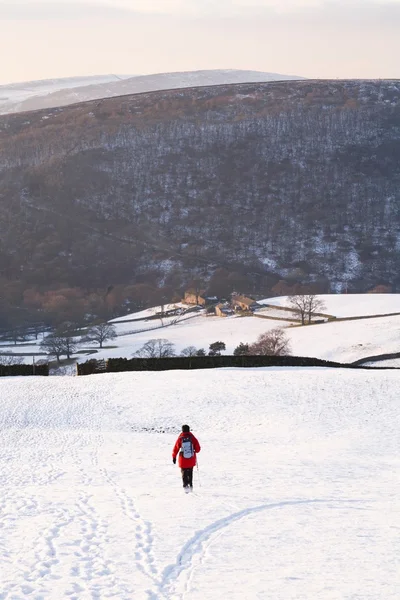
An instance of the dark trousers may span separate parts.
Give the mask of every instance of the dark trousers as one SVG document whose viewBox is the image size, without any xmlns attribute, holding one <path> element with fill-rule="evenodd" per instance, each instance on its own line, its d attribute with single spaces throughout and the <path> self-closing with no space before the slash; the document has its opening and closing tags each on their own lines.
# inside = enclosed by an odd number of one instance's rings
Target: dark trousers
<svg viewBox="0 0 400 600">
<path fill-rule="evenodd" d="M 193 487 L 193 468 L 182 468 L 181 471 L 182 475 L 183 487 Z"/>
</svg>

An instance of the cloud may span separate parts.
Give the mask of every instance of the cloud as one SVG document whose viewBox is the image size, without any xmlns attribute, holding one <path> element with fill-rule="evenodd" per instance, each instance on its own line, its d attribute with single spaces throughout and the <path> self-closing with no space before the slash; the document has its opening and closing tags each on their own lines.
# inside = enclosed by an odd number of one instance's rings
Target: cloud
<svg viewBox="0 0 400 600">
<path fill-rule="evenodd" d="M 0 21 L 5 20 L 17 21 L 30 20 L 34 21 L 53 20 L 74 20 L 91 18 L 120 19 L 128 17 L 133 18 L 141 14 L 122 7 L 114 7 L 109 5 L 97 3 L 83 2 L 67 3 L 69 2 L 54 2 L 50 3 L 44 2 L 0 2 Z"/>
<path fill-rule="evenodd" d="M 357 25 L 368 22 L 373 23 L 376 27 L 380 27 L 391 22 L 398 22 L 400 18 L 400 2 L 364 0 L 347 0 L 345 1 L 339 1 L 323 2 L 320 6 L 313 8 L 306 8 L 302 11 L 298 10 L 292 15 L 308 21 L 324 21 L 328 23 L 332 21 L 347 24 L 351 23 Z"/>
<path fill-rule="evenodd" d="M 318 5 L 300 6 L 280 0 L 286 7 L 286 12 L 279 11 L 273 3 L 260 0 L 215 0 L 223 12 L 216 14 L 211 3 L 207 8 L 201 0 L 184 0 L 187 13 L 174 13 L 182 0 L 146 0 L 146 5 L 157 11 L 151 14 L 144 12 L 144 2 L 130 0 L 101 0 L 82 0 L 81 4 L 67 4 L 68 0 L 16 0 L 0 0 L 0 55 L 8 57 L 3 62 L 0 76 L 4 82 L 104 73 L 149 73 L 218 68 L 239 68 L 325 78 L 399 78 L 400 30 L 399 3 L 348 0 L 344 2 L 318 1 Z M 240 2 L 245 8 L 244 13 L 238 13 Z M 15 21 L 5 20 L 4 14 Z"/>
<path fill-rule="evenodd" d="M 356 29 L 367 25 L 375 28 L 400 27 L 400 0 L 288 0 L 287 2 L 272 0 L 232 0 L 236 11 L 240 11 L 240 15 L 233 13 L 231 14 L 246 21 L 257 19 L 272 24 L 294 26 L 342 26 L 347 27 L 352 26 Z"/>
<path fill-rule="evenodd" d="M 247 22 L 253 19 L 265 19 L 270 23 L 287 24 L 296 23 L 300 26 L 314 23 L 354 25 L 359 26 L 368 22 L 376 26 L 400 24 L 400 0 L 217 0 L 102 0 L 77 0 L 70 2 L 63 0 L 40 1 L 30 0 L 13 2 L 0 0 L 0 20 L 72 20 L 92 18 L 119 19 L 147 17 L 173 18 L 181 20 L 242 19 Z"/>
</svg>

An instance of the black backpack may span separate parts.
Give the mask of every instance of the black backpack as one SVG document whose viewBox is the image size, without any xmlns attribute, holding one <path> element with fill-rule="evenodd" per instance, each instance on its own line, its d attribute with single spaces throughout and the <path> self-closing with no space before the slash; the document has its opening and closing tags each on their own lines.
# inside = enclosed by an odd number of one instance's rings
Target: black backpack
<svg viewBox="0 0 400 600">
<path fill-rule="evenodd" d="M 194 450 L 192 440 L 192 438 L 190 434 L 188 434 L 181 438 L 181 450 L 183 458 L 184 458 L 188 459 L 193 457 L 194 455 Z"/>
</svg>

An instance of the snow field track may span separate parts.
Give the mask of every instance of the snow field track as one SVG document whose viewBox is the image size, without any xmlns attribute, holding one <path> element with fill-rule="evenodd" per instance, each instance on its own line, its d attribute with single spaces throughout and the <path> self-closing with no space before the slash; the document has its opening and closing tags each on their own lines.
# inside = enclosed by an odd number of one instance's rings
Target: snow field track
<svg viewBox="0 0 400 600">
<path fill-rule="evenodd" d="M 355 600 L 397 599 L 400 586 L 400 508 L 398 500 L 400 485 L 398 372 L 354 372 L 323 369 L 223 369 L 214 371 L 111 374 L 78 378 L 7 378 L 0 380 L 0 472 L 2 491 L 0 498 L 0 600 L 56 600 L 67 598 L 74 600 L 205 600 L 270 598 L 274 600 Z M 194 472 L 195 494 L 182 494 L 179 470 L 171 463 L 171 449 L 182 422 L 188 421 L 203 445 L 199 459 L 200 473 Z"/>
</svg>

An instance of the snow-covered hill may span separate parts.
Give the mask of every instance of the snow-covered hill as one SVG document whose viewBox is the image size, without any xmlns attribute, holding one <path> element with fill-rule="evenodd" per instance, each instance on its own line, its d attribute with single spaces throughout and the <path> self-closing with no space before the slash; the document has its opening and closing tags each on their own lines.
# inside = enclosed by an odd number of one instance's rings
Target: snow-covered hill
<svg viewBox="0 0 400 600">
<path fill-rule="evenodd" d="M 400 552 L 398 496 L 400 491 L 398 434 L 400 426 L 399 375 L 396 371 L 354 372 L 324 369 L 225 369 L 215 371 L 111 374 L 74 378 L 0 378 L 0 470 L 1 486 L 0 599 L 5 600 L 28 598 L 86 600 L 112 598 L 120 600 L 241 600 L 246 599 L 306 600 L 397 600 L 400 583 L 398 560 Z M 194 495 L 183 494 L 179 470 L 171 461 L 172 446 L 183 422 L 188 422 L 200 440 L 199 470 L 194 473 Z"/>
<path fill-rule="evenodd" d="M 292 355 L 307 356 L 342 362 L 353 362 L 361 358 L 400 351 L 399 335 L 400 327 L 400 294 L 347 294 L 318 296 L 325 304 L 324 313 L 338 319 L 317 325 L 301 327 L 292 322 L 252 316 L 245 317 L 235 316 L 224 318 L 207 315 L 204 311 L 173 316 L 161 319 L 151 319 L 161 308 L 155 307 L 110 321 L 115 326 L 118 337 L 106 343 L 102 350 L 94 345 L 80 344 L 78 348 L 93 351 L 90 356 L 76 355 L 77 360 L 81 362 L 88 358 L 105 358 L 130 357 L 150 339 L 155 338 L 167 339 L 173 344 L 177 353 L 188 346 L 207 349 L 212 342 L 221 341 L 226 344 L 226 353 L 231 355 L 240 342 L 253 343 L 260 334 L 276 327 L 284 327 L 291 343 Z M 1 345 L 0 350 L 24 356 L 25 362 L 32 362 L 32 354 L 38 353 L 40 341 L 31 340 L 32 345 Z M 289 302 L 286 296 L 262 300 L 260 304 L 288 306 Z M 286 312 L 260 310 L 257 314 L 283 317 Z M 183 308 L 182 304 L 164 306 L 164 309 Z M 36 359 L 45 359 L 43 355 Z"/>
<path fill-rule="evenodd" d="M 17 112 L 24 109 L 24 103 L 33 99 L 40 106 L 40 102 L 50 95 L 62 91 L 70 90 L 70 94 L 75 94 L 73 90 L 92 85 L 103 85 L 107 83 L 119 81 L 130 76 L 118 75 L 100 75 L 98 76 L 74 77 L 51 79 L 0 85 L 0 114 L 7 114 Z"/>
<path fill-rule="evenodd" d="M 273 319 L 234 316 L 223 318 L 203 314 L 188 318 L 183 317 L 176 324 L 168 325 L 168 320 L 163 321 L 166 327 L 161 327 L 161 323 L 157 321 L 124 322 L 116 324 L 117 333 L 122 336 L 112 343 L 118 348 L 104 349 L 95 354 L 96 358 L 129 357 L 150 338 L 164 338 L 173 343 L 178 352 L 190 345 L 208 350 L 209 344 L 220 340 L 226 344 L 226 353 L 231 354 L 240 342 L 253 343 L 260 334 L 278 326 L 285 327 L 290 340 L 293 354 L 299 356 L 307 356 L 342 362 L 352 362 L 364 357 L 400 351 L 399 335 L 400 327 L 400 295 L 394 294 L 345 295 L 327 295 L 319 296 L 325 303 L 324 313 L 339 318 L 372 317 L 367 319 L 338 321 L 334 321 L 311 326 L 299 327 L 289 321 L 277 321 Z M 270 298 L 259 302 L 284 306 L 289 304 L 287 297 Z M 378 315 L 394 314 L 398 315 L 383 317 Z M 282 317 L 285 313 L 273 313 Z M 261 310 L 259 314 L 268 314 Z"/>
<path fill-rule="evenodd" d="M 289 321 L 235 316 L 224 318 L 209 316 L 204 313 L 197 316 L 184 315 L 175 323 L 170 325 L 176 318 L 164 319 L 162 328 L 159 320 L 130 322 L 135 316 L 135 312 L 119 322 L 115 326 L 120 337 L 113 344 L 118 348 L 104 349 L 97 354 L 95 358 L 131 357 L 149 338 L 162 338 L 167 339 L 174 344 L 178 352 L 187 346 L 207 349 L 212 342 L 225 341 L 227 354 L 232 354 L 235 348 L 242 342 L 253 343 L 260 334 L 276 327 L 285 327 L 291 341 L 292 353 L 298 356 L 309 356 L 342 362 L 352 362 L 366 356 L 399 351 L 400 314 L 388 317 L 380 317 L 349 321 L 335 321 L 309 327 L 299 327 Z M 400 313 L 400 294 L 334 294 L 318 296 L 325 304 L 324 314 L 339 318 L 381 315 Z M 278 306 L 289 306 L 289 299 L 285 296 L 261 300 L 259 304 L 270 304 Z M 161 307 L 155 307 L 146 311 L 136 314 L 136 318 L 153 316 Z M 275 312 L 272 316 L 284 317 L 285 312 Z M 288 317 L 293 319 L 293 314 L 288 313 Z M 259 314 L 270 314 L 260 310 Z"/>
<path fill-rule="evenodd" d="M 325 307 L 322 312 L 341 318 L 378 315 L 390 314 L 400 312 L 400 294 L 331 294 L 329 295 L 319 295 L 318 299 L 324 303 Z M 265 299 L 260 302 L 262 304 L 270 304 L 278 306 L 287 307 L 291 305 L 287 296 L 281 296 L 281 297 Z"/>
<path fill-rule="evenodd" d="M 0 87 L 0 114 L 8 114 L 18 112 L 63 106 L 91 100 L 159 90 L 234 83 L 277 81 L 304 79 L 300 77 L 256 71 L 228 69 L 229 70 L 210 70 L 164 73 L 138 76 L 112 75 L 70 78 L 13 84 Z"/>
</svg>

